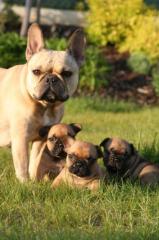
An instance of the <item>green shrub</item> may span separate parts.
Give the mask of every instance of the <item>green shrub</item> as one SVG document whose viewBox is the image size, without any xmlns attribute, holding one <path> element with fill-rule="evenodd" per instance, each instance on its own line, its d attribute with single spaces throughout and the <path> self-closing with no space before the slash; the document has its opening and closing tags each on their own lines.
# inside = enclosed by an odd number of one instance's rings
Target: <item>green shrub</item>
<svg viewBox="0 0 159 240">
<path fill-rule="evenodd" d="M 86 88 L 92 91 L 93 91 L 104 85 L 106 86 L 107 84 L 107 73 L 109 72 L 109 68 L 99 49 L 93 45 L 92 45 L 88 47 L 86 51 L 86 57 L 85 62 L 82 68 L 81 67 L 80 82 L 80 88 Z"/>
<path fill-rule="evenodd" d="M 7 68 L 12 66 L 16 64 L 20 64 L 25 62 L 25 53 L 26 41 L 18 36 L 16 33 L 7 33 L 5 34 L 1 34 L 0 37 L 0 65 L 1 67 L 5 67 Z"/>
<path fill-rule="evenodd" d="M 1 33 L 7 30 L 7 31 L 11 29 L 13 30 L 17 28 L 20 23 L 19 18 L 7 4 L 3 9 L 0 14 L 0 33 Z"/>
<path fill-rule="evenodd" d="M 127 62 L 130 69 L 135 72 L 137 73 L 144 74 L 148 74 L 150 71 L 151 65 L 149 60 L 146 54 L 142 52 L 132 52 Z"/>
<path fill-rule="evenodd" d="M 89 46 L 86 51 L 86 60 L 84 64 L 81 69 L 80 76 L 80 82 L 79 87 L 82 88 L 86 87 L 86 88 L 90 90 L 94 90 L 99 87 L 106 83 L 106 74 L 108 70 L 108 67 L 100 52 L 98 48 L 94 46 Z M 0 34 L 0 66 L 8 68 L 14 65 L 19 64 L 25 63 L 25 57 L 26 39 L 21 38 L 15 33 L 6 33 L 4 34 Z M 46 41 L 46 47 L 50 49 L 57 50 L 63 50 L 67 48 L 67 44 L 65 39 L 49 39 L 47 40 Z"/>
<path fill-rule="evenodd" d="M 157 94 L 158 97 L 159 95 L 159 63 L 158 63 L 154 65 L 152 69 L 152 83 L 155 89 L 156 94 Z"/>
<path fill-rule="evenodd" d="M 54 50 L 63 50 L 67 48 L 67 44 L 65 39 L 63 38 L 60 39 L 56 38 L 52 38 L 54 39 L 49 39 L 45 41 L 46 48 Z"/>
<path fill-rule="evenodd" d="M 96 42 L 101 45 L 105 45 L 109 43 L 112 43 L 116 45 L 120 51 L 128 50 L 133 51 L 141 51 L 146 53 L 152 58 L 157 58 L 159 55 L 159 39 L 158 35 L 159 29 L 158 12 L 154 9 L 150 8 L 149 6 L 145 5 L 143 0 L 125 0 L 127 1 L 119 0 L 114 1 L 110 0 L 98 0 L 96 1 L 92 0 L 88 0 L 90 11 L 88 18 L 88 32 L 90 39 Z"/>
</svg>

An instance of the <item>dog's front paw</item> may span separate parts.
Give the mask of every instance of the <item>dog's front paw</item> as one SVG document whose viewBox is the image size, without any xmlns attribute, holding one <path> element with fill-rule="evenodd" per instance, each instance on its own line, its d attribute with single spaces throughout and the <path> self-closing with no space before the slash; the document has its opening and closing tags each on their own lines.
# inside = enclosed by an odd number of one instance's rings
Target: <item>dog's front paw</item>
<svg viewBox="0 0 159 240">
<path fill-rule="evenodd" d="M 29 179 L 29 175 L 28 174 L 22 175 L 16 174 L 17 179 L 22 183 L 24 183 L 28 181 Z"/>
</svg>

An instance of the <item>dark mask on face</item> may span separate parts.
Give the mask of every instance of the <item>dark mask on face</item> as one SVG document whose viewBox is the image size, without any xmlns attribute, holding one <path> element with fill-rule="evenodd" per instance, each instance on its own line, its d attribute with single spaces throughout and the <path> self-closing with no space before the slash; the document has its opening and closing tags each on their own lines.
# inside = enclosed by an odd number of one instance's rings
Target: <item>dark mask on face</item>
<svg viewBox="0 0 159 240">
<path fill-rule="evenodd" d="M 47 139 L 50 141 L 54 143 L 54 147 L 52 153 L 51 151 L 52 156 L 59 158 L 67 157 L 66 156 L 66 154 L 64 150 L 64 146 L 62 141 L 60 140 L 62 139 L 60 139 L 55 136 L 52 137 Z"/>
<path fill-rule="evenodd" d="M 110 150 L 110 152 L 108 152 L 105 154 L 106 166 L 111 173 L 115 173 L 121 170 L 123 166 L 124 162 L 126 162 L 126 160 L 128 157 L 127 153 L 123 154 L 117 154 L 114 150 Z"/>
<path fill-rule="evenodd" d="M 90 169 L 90 167 L 92 163 L 89 158 L 89 160 L 87 159 L 80 159 L 76 156 L 74 154 L 70 154 L 72 155 L 69 155 L 69 157 L 74 163 L 69 167 L 69 171 L 74 174 L 80 177 L 86 177 L 90 175 L 91 174 Z"/>
<path fill-rule="evenodd" d="M 42 97 L 41 100 L 45 100 L 49 102 L 53 102 L 57 100 L 62 102 L 67 100 L 69 98 L 68 91 L 66 84 L 59 79 L 56 75 L 52 74 L 48 74 L 46 77 L 46 81 L 47 81 L 49 87 L 48 88 Z"/>
</svg>

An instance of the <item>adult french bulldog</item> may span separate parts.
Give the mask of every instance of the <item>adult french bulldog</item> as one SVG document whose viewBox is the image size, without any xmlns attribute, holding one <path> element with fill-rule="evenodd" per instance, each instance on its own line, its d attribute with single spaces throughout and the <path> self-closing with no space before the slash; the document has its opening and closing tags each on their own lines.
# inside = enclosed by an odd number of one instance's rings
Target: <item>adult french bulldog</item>
<svg viewBox="0 0 159 240">
<path fill-rule="evenodd" d="M 33 142 L 39 138 L 38 132 L 41 127 L 55 124 L 59 122 L 63 116 L 64 112 L 64 106 L 63 102 L 67 100 L 75 91 L 78 83 L 79 69 L 84 58 L 85 38 L 82 30 L 75 31 L 70 40 L 68 48 L 66 51 L 53 51 L 44 48 L 44 44 L 42 32 L 37 24 L 32 24 L 28 31 L 28 35 L 26 53 L 26 57 L 27 63 L 23 65 L 17 65 L 8 69 L 0 68 L 0 146 L 4 146 L 11 145 L 14 165 L 17 178 L 22 182 L 28 179 L 28 169 L 32 172 L 32 168 L 29 169 L 29 142 Z M 33 143 L 33 149 L 31 155 L 31 161 L 35 160 L 42 142 L 38 142 Z"/>
</svg>

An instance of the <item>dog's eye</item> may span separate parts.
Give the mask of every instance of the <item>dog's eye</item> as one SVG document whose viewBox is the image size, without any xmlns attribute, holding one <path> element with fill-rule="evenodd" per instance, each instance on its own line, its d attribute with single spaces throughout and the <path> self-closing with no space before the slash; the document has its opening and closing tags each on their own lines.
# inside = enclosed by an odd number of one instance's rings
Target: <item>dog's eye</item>
<svg viewBox="0 0 159 240">
<path fill-rule="evenodd" d="M 61 75 L 64 77 L 71 77 L 72 73 L 71 71 L 64 71 L 66 70 L 62 71 Z"/>
<path fill-rule="evenodd" d="M 39 76 L 41 73 L 42 72 L 38 69 L 36 69 L 32 71 L 34 75 Z"/>
<path fill-rule="evenodd" d="M 124 156 L 129 156 L 129 154 L 130 153 L 126 152 L 125 151 Z"/>
<path fill-rule="evenodd" d="M 111 152 L 115 152 L 115 150 L 113 147 L 111 148 L 110 149 Z"/>
<path fill-rule="evenodd" d="M 72 154 L 68 154 L 69 159 L 72 160 L 74 159 L 74 156 Z"/>
<path fill-rule="evenodd" d="M 94 162 L 96 159 L 92 157 L 90 157 L 86 159 L 90 162 Z"/>
<path fill-rule="evenodd" d="M 52 137 L 48 138 L 49 141 L 53 142 L 54 141 L 54 137 Z"/>
<path fill-rule="evenodd" d="M 53 135 L 53 136 L 48 138 L 49 141 L 54 142 L 52 141 L 56 142 L 58 139 Z"/>
</svg>

